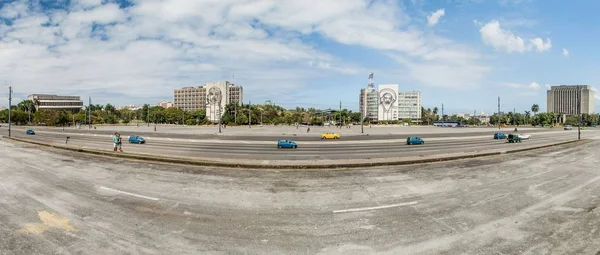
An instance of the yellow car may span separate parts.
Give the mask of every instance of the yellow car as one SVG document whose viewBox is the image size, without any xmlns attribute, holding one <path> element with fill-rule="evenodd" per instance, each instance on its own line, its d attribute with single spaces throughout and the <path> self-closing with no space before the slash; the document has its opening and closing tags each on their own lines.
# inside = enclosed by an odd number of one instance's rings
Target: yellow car
<svg viewBox="0 0 600 255">
<path fill-rule="evenodd" d="M 334 133 L 322 133 L 321 135 L 321 139 L 340 139 L 340 134 Z"/>
</svg>

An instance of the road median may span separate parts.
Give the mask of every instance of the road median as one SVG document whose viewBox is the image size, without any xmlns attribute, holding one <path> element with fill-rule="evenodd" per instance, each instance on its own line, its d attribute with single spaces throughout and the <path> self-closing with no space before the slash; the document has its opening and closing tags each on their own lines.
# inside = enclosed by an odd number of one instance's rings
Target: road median
<svg viewBox="0 0 600 255">
<path fill-rule="evenodd" d="M 202 158 L 198 157 L 188 158 L 153 154 L 135 153 L 122 153 L 94 148 L 80 147 L 72 147 L 54 144 L 39 142 L 26 139 L 2 136 L 3 138 L 18 142 L 87 154 L 113 157 L 121 159 L 128 159 L 154 162 L 203 166 L 233 168 L 254 169 L 324 169 L 347 168 L 361 168 L 383 166 L 389 166 L 408 165 L 439 162 L 482 157 L 499 155 L 522 152 L 562 145 L 579 143 L 582 144 L 591 140 L 579 140 L 565 141 L 512 149 L 492 150 L 464 153 L 440 154 L 428 156 L 367 159 L 331 160 L 235 160 L 211 158 Z"/>
</svg>

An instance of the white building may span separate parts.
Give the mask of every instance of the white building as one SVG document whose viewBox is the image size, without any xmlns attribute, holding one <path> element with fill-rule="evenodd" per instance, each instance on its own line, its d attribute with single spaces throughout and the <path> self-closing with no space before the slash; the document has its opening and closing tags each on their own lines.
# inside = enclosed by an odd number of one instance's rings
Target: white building
<svg viewBox="0 0 600 255">
<path fill-rule="evenodd" d="M 241 87 L 232 84 L 226 81 L 220 81 L 218 82 L 206 83 L 204 86 L 206 93 L 206 115 L 211 122 L 217 123 L 222 115 L 225 108 L 227 104 L 232 103 L 241 104 L 243 100 L 243 91 Z"/>
<path fill-rule="evenodd" d="M 379 95 L 377 90 L 373 88 L 362 88 L 361 91 L 359 101 L 359 110 L 367 122 L 377 122 L 378 118 L 379 99 Z"/>
<path fill-rule="evenodd" d="M 422 114 L 421 101 L 421 91 L 403 91 L 398 93 L 398 119 L 402 120 L 403 119 L 411 119 L 411 123 L 420 123 Z"/>
<path fill-rule="evenodd" d="M 77 112 L 83 108 L 83 102 L 79 96 L 62 96 L 46 94 L 33 94 L 28 96 L 28 100 L 32 100 L 35 104 L 36 110 L 44 109 L 65 110 L 75 112 Z"/>
<path fill-rule="evenodd" d="M 378 98 L 379 102 L 378 113 L 378 121 L 398 120 L 398 84 L 387 84 L 383 85 L 379 85 Z"/>
<path fill-rule="evenodd" d="M 156 105 L 166 109 L 169 108 L 173 107 L 175 105 L 170 101 L 164 101 L 164 100 L 162 101 Z"/>
</svg>

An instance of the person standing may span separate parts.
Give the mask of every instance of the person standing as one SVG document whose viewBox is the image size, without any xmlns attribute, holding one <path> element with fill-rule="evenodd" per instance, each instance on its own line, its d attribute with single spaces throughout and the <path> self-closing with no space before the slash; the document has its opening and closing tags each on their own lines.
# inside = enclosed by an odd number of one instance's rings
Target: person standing
<svg viewBox="0 0 600 255">
<path fill-rule="evenodd" d="M 120 140 L 118 136 L 118 134 L 116 131 L 115 133 L 112 140 L 113 140 L 113 151 L 115 151 L 116 152 L 119 146 L 119 140 Z"/>
<path fill-rule="evenodd" d="M 118 150 L 121 152 L 123 152 L 122 148 L 122 144 L 121 135 L 119 134 L 117 135 L 118 139 Z"/>
</svg>

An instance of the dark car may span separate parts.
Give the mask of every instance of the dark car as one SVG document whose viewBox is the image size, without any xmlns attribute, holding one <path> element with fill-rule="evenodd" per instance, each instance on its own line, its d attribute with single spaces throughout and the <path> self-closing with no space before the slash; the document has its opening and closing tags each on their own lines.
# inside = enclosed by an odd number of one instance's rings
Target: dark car
<svg viewBox="0 0 600 255">
<path fill-rule="evenodd" d="M 287 140 L 278 140 L 277 147 L 278 148 L 292 148 L 296 149 L 297 148 L 297 144 L 293 141 Z"/>
<path fill-rule="evenodd" d="M 407 145 L 420 144 L 424 144 L 424 140 L 422 138 L 418 137 L 407 137 L 406 143 Z"/>
<path fill-rule="evenodd" d="M 137 135 L 133 135 L 129 137 L 129 143 L 145 144 L 143 143 L 145 143 L 145 139 L 142 137 Z"/>
<path fill-rule="evenodd" d="M 29 135 L 35 135 L 35 132 L 33 130 L 29 129 L 27 131 L 26 129 L 26 134 Z"/>
<path fill-rule="evenodd" d="M 494 139 L 505 139 L 507 138 L 506 134 L 502 133 L 495 133 L 494 135 Z"/>
</svg>

